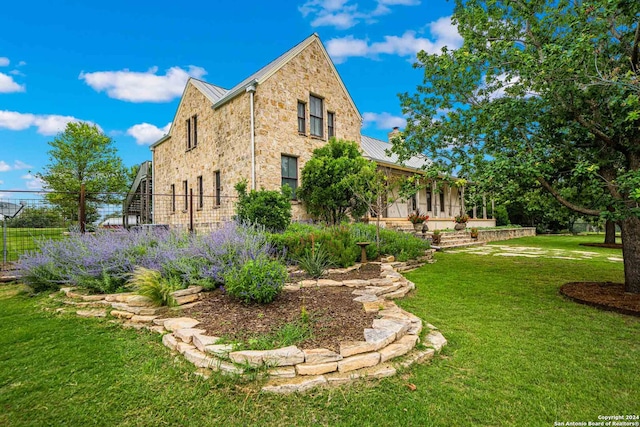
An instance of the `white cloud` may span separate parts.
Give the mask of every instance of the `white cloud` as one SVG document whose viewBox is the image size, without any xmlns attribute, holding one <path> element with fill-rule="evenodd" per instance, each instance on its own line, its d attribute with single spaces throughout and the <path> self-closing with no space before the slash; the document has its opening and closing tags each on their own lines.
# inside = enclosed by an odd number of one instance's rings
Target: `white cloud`
<svg viewBox="0 0 640 427">
<path fill-rule="evenodd" d="M 11 170 L 12 169 L 10 165 L 4 161 L 0 160 L 0 172 L 6 172 Z"/>
<path fill-rule="evenodd" d="M 89 73 L 80 72 L 79 79 L 84 80 L 90 87 L 99 92 L 105 91 L 109 97 L 130 102 L 168 102 L 180 96 L 189 77 L 200 78 L 206 74 L 205 69 L 195 66 L 189 66 L 187 70 L 177 67 L 169 68 L 164 75 L 157 75 L 157 67 L 152 68 L 146 72 L 133 72 L 128 70 L 116 71 L 105 71 Z"/>
<path fill-rule="evenodd" d="M 17 66 L 19 67 L 27 65 L 28 64 L 24 61 L 19 61 L 18 65 Z"/>
<path fill-rule="evenodd" d="M 420 4 L 420 0 L 376 0 L 374 8 L 368 11 L 363 12 L 359 10 L 357 3 L 349 4 L 350 0 L 308 0 L 298 8 L 303 17 L 312 16 L 311 27 L 330 26 L 339 29 L 348 29 L 363 21 L 369 23 L 376 22 L 375 17 L 391 13 L 390 6 L 411 6 Z"/>
<path fill-rule="evenodd" d="M 9 58 L 5 57 L 0 57 L 0 66 L 3 67 L 7 66 L 11 63 L 10 62 Z"/>
<path fill-rule="evenodd" d="M 4 181 L 0 180 L 0 185 L 3 185 L 4 183 Z"/>
<path fill-rule="evenodd" d="M 25 85 L 21 85 L 15 82 L 12 77 L 4 73 L 0 73 L 0 93 L 24 92 L 26 90 Z"/>
<path fill-rule="evenodd" d="M 13 167 L 6 162 L 1 160 L 0 161 L 0 172 L 7 172 L 11 170 L 15 170 L 28 169 L 34 167 L 30 165 L 23 162 L 19 160 L 15 160 L 13 166 Z"/>
<path fill-rule="evenodd" d="M 365 128 L 371 125 L 375 125 L 376 129 L 383 129 L 390 130 L 394 127 L 398 127 L 403 128 L 406 124 L 406 119 L 398 116 L 394 116 L 389 113 L 385 112 L 381 113 L 365 112 L 363 115 L 363 127 Z"/>
<path fill-rule="evenodd" d="M 153 143 L 168 133 L 171 126 L 171 122 L 170 122 L 162 128 L 159 128 L 152 124 L 146 123 L 137 124 L 129 128 L 126 132 L 129 135 L 135 138 L 137 145 L 148 145 Z"/>
<path fill-rule="evenodd" d="M 26 129 L 33 126 L 37 127 L 37 132 L 43 135 L 54 135 L 64 130 L 68 122 L 78 122 L 83 121 L 72 116 L 52 115 L 37 115 L 29 113 L 22 113 L 4 110 L 0 110 L 0 129 L 6 129 L 18 131 Z M 94 124 L 91 122 L 87 121 L 87 123 Z"/>
<path fill-rule="evenodd" d="M 40 178 L 36 177 L 31 174 L 26 174 L 21 177 L 21 179 L 26 180 L 25 184 L 27 189 L 30 190 L 41 190 L 43 187 L 44 183 Z"/>
<path fill-rule="evenodd" d="M 458 49 L 462 44 L 463 40 L 457 31 L 456 26 L 451 23 L 451 17 L 443 17 L 427 25 L 430 30 L 432 38 L 421 37 L 414 31 L 407 31 L 401 36 L 384 36 L 383 41 L 370 43 L 364 39 L 357 39 L 352 36 L 331 39 L 327 43 L 327 50 L 334 62 L 339 63 L 346 61 L 350 57 L 363 57 L 376 58 L 382 54 L 410 57 L 414 59 L 416 54 L 422 50 L 430 54 L 439 54 L 443 46 L 452 49 Z"/>
</svg>

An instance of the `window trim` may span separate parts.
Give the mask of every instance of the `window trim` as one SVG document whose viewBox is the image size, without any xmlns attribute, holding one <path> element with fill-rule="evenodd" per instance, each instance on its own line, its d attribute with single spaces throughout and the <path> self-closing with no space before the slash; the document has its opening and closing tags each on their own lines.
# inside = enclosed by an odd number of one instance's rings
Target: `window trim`
<svg viewBox="0 0 640 427">
<path fill-rule="evenodd" d="M 299 164 L 298 160 L 298 156 L 295 156 L 287 154 L 281 154 L 281 186 L 287 185 L 292 186 L 288 183 L 295 180 L 295 187 L 292 187 L 293 192 L 292 193 L 291 200 L 297 200 L 296 192 L 298 188 L 299 174 L 298 168 Z M 284 176 L 282 173 L 282 163 L 285 158 L 288 159 L 295 159 L 295 176 L 289 176 L 291 175 Z M 289 172 L 291 172 L 289 168 L 288 168 Z"/>
<path fill-rule="evenodd" d="M 297 113 L 298 133 L 304 135 L 308 134 L 307 133 L 306 120 L 306 106 L 307 106 L 306 102 L 299 100 L 298 99 L 297 106 Z M 302 116 L 299 114 L 301 113 L 300 109 L 302 106 Z"/>
<path fill-rule="evenodd" d="M 171 184 L 171 212 L 174 213 L 175 213 L 176 209 L 176 193 L 175 184 Z"/>
<path fill-rule="evenodd" d="M 189 205 L 188 200 L 188 180 L 183 180 L 184 200 L 183 212 L 187 212 L 188 210 Z"/>
<path fill-rule="evenodd" d="M 327 111 L 327 138 L 335 137 L 335 112 L 333 112 Z"/>
<path fill-rule="evenodd" d="M 324 138 L 324 98 L 311 94 L 310 95 L 309 108 L 310 134 L 311 136 L 320 138 Z M 312 105 L 314 98 L 320 102 L 320 116 L 313 115 L 313 109 Z M 318 127 L 320 134 L 314 133 L 314 128 L 313 124 L 315 120 L 320 122 Z"/>
<path fill-rule="evenodd" d="M 216 208 L 221 206 L 221 175 L 220 170 L 216 170 L 218 171 L 214 171 L 214 207 L 217 207 Z"/>
<path fill-rule="evenodd" d="M 204 207 L 204 193 L 203 176 L 201 175 L 197 177 L 198 197 L 198 204 L 197 209 L 201 211 Z"/>
</svg>

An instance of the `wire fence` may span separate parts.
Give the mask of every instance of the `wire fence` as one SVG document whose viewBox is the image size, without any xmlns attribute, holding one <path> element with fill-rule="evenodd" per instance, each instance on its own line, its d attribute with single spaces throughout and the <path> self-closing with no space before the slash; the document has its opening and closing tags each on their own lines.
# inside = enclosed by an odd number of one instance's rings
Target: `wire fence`
<svg viewBox="0 0 640 427">
<path fill-rule="evenodd" d="M 213 230 L 234 219 L 237 198 L 217 195 L 194 194 L 192 191 L 188 194 L 119 193 L 90 193 L 82 191 L 75 193 L 12 191 L 2 190 L 0 194 L 1 247 L 0 262 L 0 270 L 12 270 L 20 256 L 26 252 L 38 249 L 40 241 L 44 239 L 61 239 L 73 232 L 98 232 L 102 230 L 118 231 L 154 227 L 181 229 L 191 232 L 205 232 Z"/>
</svg>

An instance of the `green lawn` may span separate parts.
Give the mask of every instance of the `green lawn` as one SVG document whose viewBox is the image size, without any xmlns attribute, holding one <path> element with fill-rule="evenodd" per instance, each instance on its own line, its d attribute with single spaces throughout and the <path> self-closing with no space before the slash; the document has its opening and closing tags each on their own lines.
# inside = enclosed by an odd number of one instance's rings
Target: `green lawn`
<svg viewBox="0 0 640 427">
<path fill-rule="evenodd" d="M 590 280 L 622 281 L 622 264 L 609 262 L 604 257 L 586 261 L 539 258 L 513 258 L 462 253 L 437 253 L 436 263 L 406 275 L 417 284 L 418 292 L 398 303 L 439 328 L 450 341 L 442 354 L 430 364 L 416 366 L 393 378 L 315 392 L 300 396 L 276 396 L 259 393 L 257 383 L 236 384 L 226 378 L 214 377 L 206 381 L 192 375 L 193 367 L 164 348 L 158 337 L 146 332 L 126 331 L 105 321 L 81 319 L 42 310 L 51 304 L 47 297 L 30 298 L 12 294 L 17 287 L 0 287 L 0 425 L 22 426 L 59 425 L 211 426 L 218 425 L 367 425 L 430 426 L 511 425 L 551 426 L 556 421 L 598 421 L 598 415 L 640 414 L 640 319 L 599 310 L 567 301 L 558 294 L 558 288 L 567 281 Z M 557 237 L 511 240 L 508 245 L 556 245 L 566 250 L 575 245 Z M 417 386 L 413 392 L 406 384 Z"/>
<path fill-rule="evenodd" d="M 61 239 L 66 229 L 62 228 L 12 228 L 8 227 L 6 231 L 7 257 L 7 261 L 16 261 L 24 252 L 37 249 L 37 242 L 42 239 Z M 0 223 L 0 264 L 3 260 L 2 256 L 3 244 L 3 231 Z"/>
</svg>

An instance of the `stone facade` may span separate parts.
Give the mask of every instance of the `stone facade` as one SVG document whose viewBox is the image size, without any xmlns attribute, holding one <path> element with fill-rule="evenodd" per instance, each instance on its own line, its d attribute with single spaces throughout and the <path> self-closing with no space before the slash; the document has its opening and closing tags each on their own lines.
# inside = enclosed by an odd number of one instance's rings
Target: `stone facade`
<svg viewBox="0 0 640 427">
<path fill-rule="evenodd" d="M 185 204 L 184 180 L 187 180 L 188 192 L 198 195 L 198 177 L 202 176 L 204 200 L 202 209 L 193 208 L 195 226 L 229 220 L 234 213 L 235 193 L 234 185 L 245 178 L 251 186 L 251 94 L 244 90 L 220 105 L 216 105 L 190 80 L 187 85 L 174 119 L 169 136 L 152 146 L 154 167 L 154 223 L 174 226 L 187 225 L 190 213 Z M 327 114 L 334 113 L 335 137 L 360 142 L 361 117 L 329 59 L 318 37 L 313 35 L 302 43 L 302 49 L 282 63 L 280 67 L 262 81 L 257 81 L 254 96 L 254 129 L 256 189 L 278 190 L 282 185 L 281 155 L 297 158 L 298 184 L 301 170 L 314 151 L 328 142 Z M 323 137 L 310 135 L 310 95 L 323 99 Z M 187 149 L 187 122 L 193 115 L 197 116 L 197 147 Z M 306 133 L 298 133 L 298 100 L 305 103 Z M 215 174 L 220 171 L 220 206 L 215 206 Z M 293 219 L 304 219 L 306 215 L 300 204 L 293 203 Z M 172 184 L 175 192 L 175 209 L 173 209 Z"/>
</svg>

